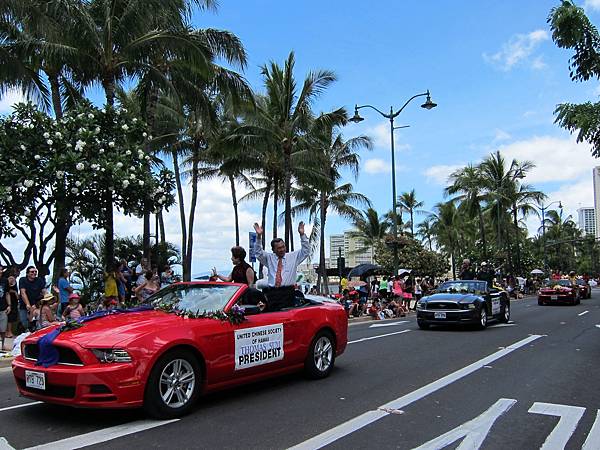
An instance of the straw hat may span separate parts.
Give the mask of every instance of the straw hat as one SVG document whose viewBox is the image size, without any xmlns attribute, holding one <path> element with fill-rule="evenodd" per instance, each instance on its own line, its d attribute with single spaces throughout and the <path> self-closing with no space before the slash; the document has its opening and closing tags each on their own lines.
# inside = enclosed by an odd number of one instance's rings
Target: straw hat
<svg viewBox="0 0 600 450">
<path fill-rule="evenodd" d="M 48 293 L 42 297 L 40 301 L 43 303 L 46 302 L 50 302 L 56 299 L 53 294 L 49 293 Z"/>
</svg>

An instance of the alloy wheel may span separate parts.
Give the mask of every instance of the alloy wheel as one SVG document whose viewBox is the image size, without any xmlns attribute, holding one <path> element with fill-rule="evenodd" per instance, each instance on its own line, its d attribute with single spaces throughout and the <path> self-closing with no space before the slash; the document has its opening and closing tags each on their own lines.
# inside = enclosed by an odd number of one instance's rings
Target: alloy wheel
<svg viewBox="0 0 600 450">
<path fill-rule="evenodd" d="M 172 408 L 179 408 L 186 404 L 191 398 L 193 394 L 196 381 L 196 376 L 192 365 L 184 359 L 174 359 L 167 364 L 163 370 L 160 377 L 159 386 L 160 395 L 165 405 Z"/>
<path fill-rule="evenodd" d="M 313 358 L 314 356 L 314 362 L 316 367 L 319 371 L 324 372 L 328 370 L 333 360 L 333 347 L 330 339 L 326 336 L 321 336 L 315 344 Z"/>
</svg>

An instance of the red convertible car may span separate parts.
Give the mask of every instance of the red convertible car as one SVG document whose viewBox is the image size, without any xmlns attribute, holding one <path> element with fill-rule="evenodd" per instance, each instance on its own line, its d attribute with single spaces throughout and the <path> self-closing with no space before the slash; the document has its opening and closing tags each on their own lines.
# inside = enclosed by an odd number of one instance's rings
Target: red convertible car
<svg viewBox="0 0 600 450">
<path fill-rule="evenodd" d="M 149 299 L 150 304 L 142 311 L 117 310 L 103 317 L 82 321 L 80 328 L 58 332 L 57 327 L 48 327 L 29 336 L 22 342 L 22 353 L 11 364 L 19 392 L 26 397 L 47 402 L 80 407 L 103 407 L 112 408 L 143 407 L 152 416 L 163 418 L 177 417 L 188 412 L 202 393 L 229 387 L 301 369 L 313 378 L 324 378 L 331 372 L 336 357 L 343 353 L 347 344 L 347 318 L 342 305 L 325 300 L 297 298 L 296 306 L 275 312 L 261 312 L 258 306 L 250 305 L 249 297 L 261 292 L 240 284 L 196 282 L 175 284 L 160 291 Z M 47 354 L 47 339 L 40 343 L 41 338 L 54 332 L 58 334 L 49 346 L 58 351 L 56 364 L 45 367 L 40 354 Z"/>
<path fill-rule="evenodd" d="M 580 303 L 580 291 L 578 286 L 571 284 L 570 280 L 564 279 L 559 280 L 547 280 L 540 289 L 538 295 L 538 304 L 541 305 L 555 303 L 566 303 L 575 305 Z"/>
</svg>

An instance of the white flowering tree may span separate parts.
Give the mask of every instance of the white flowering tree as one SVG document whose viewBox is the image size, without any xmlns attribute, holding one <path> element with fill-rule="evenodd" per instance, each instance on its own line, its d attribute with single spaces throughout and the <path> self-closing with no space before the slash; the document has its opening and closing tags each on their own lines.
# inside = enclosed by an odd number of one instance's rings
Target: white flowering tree
<svg viewBox="0 0 600 450">
<path fill-rule="evenodd" d="M 158 211 L 175 203 L 172 194 L 174 180 L 171 172 L 144 152 L 144 144 L 152 137 L 147 135 L 145 124 L 125 109 L 112 108 L 100 109 L 87 104 L 69 112 L 61 119 L 56 121 L 30 104 L 19 104 L 12 114 L 0 120 L 0 186 L 0 238 L 19 235 L 29 244 L 18 262 L 11 251 L 0 242 L 0 257 L 8 264 L 23 267 L 31 258 L 42 272 L 48 273 L 52 261 L 56 258 L 55 268 L 64 264 L 65 242 L 70 226 L 77 221 L 88 221 L 96 228 L 106 230 L 106 262 L 114 260 L 114 244 L 113 215 L 115 208 L 126 214 L 141 215 L 141 205 L 150 203 Z"/>
</svg>

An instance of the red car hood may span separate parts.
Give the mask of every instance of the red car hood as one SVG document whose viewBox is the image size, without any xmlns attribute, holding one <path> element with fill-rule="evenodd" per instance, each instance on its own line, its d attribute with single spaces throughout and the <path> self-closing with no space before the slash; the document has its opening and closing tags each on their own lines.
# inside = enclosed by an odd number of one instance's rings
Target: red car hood
<svg viewBox="0 0 600 450">
<path fill-rule="evenodd" d="M 546 294 L 551 294 L 555 295 L 560 294 L 568 294 L 572 293 L 573 289 L 564 287 L 559 290 L 551 289 L 553 288 L 548 288 L 540 289 L 540 292 Z"/>
<path fill-rule="evenodd" d="M 55 342 L 66 341 L 74 342 L 86 348 L 104 348 L 117 346 L 152 332 L 156 332 L 168 328 L 179 327 L 184 319 L 175 315 L 159 311 L 145 311 L 141 312 L 117 314 L 92 320 L 85 322 L 81 328 L 63 332 L 57 337 Z"/>
</svg>

